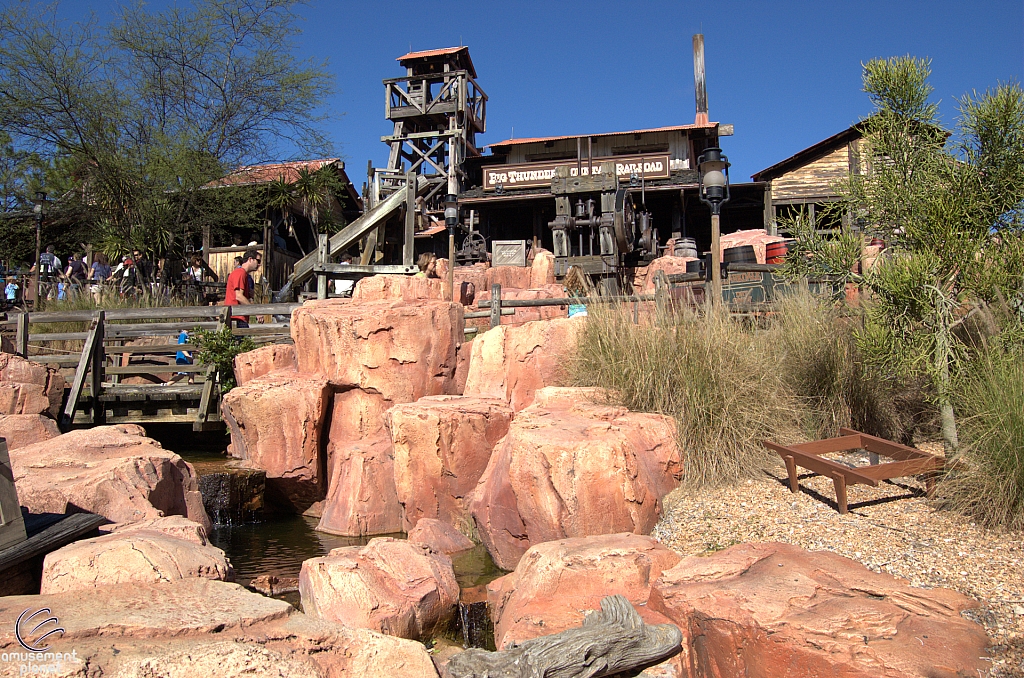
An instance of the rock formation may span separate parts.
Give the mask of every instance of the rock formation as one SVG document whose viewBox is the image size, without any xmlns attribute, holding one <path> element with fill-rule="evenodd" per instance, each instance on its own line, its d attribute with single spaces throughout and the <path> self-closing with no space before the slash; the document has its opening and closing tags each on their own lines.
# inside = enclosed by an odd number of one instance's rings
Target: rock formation
<svg viewBox="0 0 1024 678">
<path fill-rule="evenodd" d="M 987 640 L 983 628 L 959 615 L 962 610 L 976 606 L 975 602 L 951 590 L 914 588 L 891 576 L 873 573 L 854 561 L 829 552 L 809 552 L 786 543 L 741 544 L 708 556 L 684 558 L 655 582 L 648 605 L 671 619 L 682 629 L 689 651 L 687 671 L 694 676 L 744 676 L 755 678 L 781 676 L 843 676 L 848 678 L 980 675 L 988 669 L 984 657 Z"/>
<path fill-rule="evenodd" d="M 397 497 L 394 478 L 394 461 L 389 439 L 384 433 L 375 437 L 356 440 L 346 440 L 337 446 L 333 444 L 331 481 L 327 497 L 323 505 L 321 518 L 317 529 L 324 532 L 346 536 L 389 534 L 402 531 L 402 509 Z"/>
<path fill-rule="evenodd" d="M 209 529 L 210 523 L 203 506 L 194 469 L 176 454 L 162 448 L 158 442 L 146 437 L 143 427 L 132 425 L 113 425 L 73 431 L 52 439 L 13 450 L 10 454 L 20 502 L 32 512 L 70 513 L 84 510 L 99 514 L 114 522 L 137 522 L 167 515 L 183 515 Z"/>
<path fill-rule="evenodd" d="M 596 608 L 605 595 L 622 594 L 635 606 L 648 623 L 665 623 L 665 617 L 648 614 L 646 606 L 651 587 L 664 570 L 670 569 L 679 562 L 680 556 L 650 537 L 626 533 L 558 540 L 539 544 L 526 551 L 513 573 L 495 580 L 488 585 L 489 604 L 495 626 L 495 643 L 499 649 L 536 637 L 560 632 L 581 625 L 586 612 Z"/>
<path fill-rule="evenodd" d="M 450 555 L 468 550 L 474 547 L 474 543 L 467 537 L 450 525 L 439 520 L 428 518 L 421 518 L 412 529 L 408 531 L 408 541 L 430 547 L 435 552 Z"/>
<path fill-rule="evenodd" d="M 289 371 L 276 371 L 251 380 L 223 395 L 221 410 L 231 432 L 231 454 L 246 461 L 247 465 L 266 471 L 267 498 L 276 504 L 286 506 L 297 512 L 303 511 L 324 494 L 326 482 L 319 461 L 321 430 L 329 402 L 328 380 L 323 376 Z"/>
<path fill-rule="evenodd" d="M 587 403 L 570 404 L 574 398 L 552 398 L 548 407 L 537 405 L 519 411 L 502 443 L 496 448 L 471 501 L 471 511 L 480 537 L 498 566 L 511 571 L 530 545 L 559 539 L 621 532 L 648 533 L 661 514 L 661 498 L 677 486 L 683 471 L 672 419 L 664 416 L 629 412 L 623 408 Z"/>
<path fill-rule="evenodd" d="M 270 344 L 248 352 L 237 355 L 234 361 L 234 374 L 237 385 L 242 385 L 256 378 L 277 370 L 296 370 L 296 365 L 294 345 L 286 344 Z"/>
<path fill-rule="evenodd" d="M 465 501 L 483 474 L 495 444 L 505 436 L 512 418 L 512 410 L 502 399 L 465 396 L 434 396 L 422 398 L 414 403 L 394 405 L 385 416 L 394 451 L 394 475 L 398 498 L 404 508 L 404 529 L 408 530 L 423 518 L 434 518 L 468 530 L 471 521 Z"/>
<path fill-rule="evenodd" d="M 40 414 L 47 413 L 53 417 L 59 416 L 62 402 L 65 380 L 59 371 L 9 353 L 0 353 L 0 414 Z"/>
<path fill-rule="evenodd" d="M 165 532 L 151 529 L 135 529 L 78 541 L 47 554 L 44 560 L 41 593 L 46 594 L 91 590 L 95 587 L 133 582 L 166 582 L 178 579 L 198 577 L 228 581 L 233 580 L 233 571 L 222 550 L 209 545 L 200 545 L 192 541 L 171 536 Z"/>
<path fill-rule="evenodd" d="M 39 414 L 9 414 L 0 416 L 0 437 L 6 438 L 8 450 L 15 449 L 54 438 L 61 434 L 54 420 L 45 415 Z"/>
<path fill-rule="evenodd" d="M 367 545 L 334 549 L 325 557 L 308 560 L 303 563 L 299 583 L 303 609 L 309 615 L 355 627 L 372 629 L 390 635 L 413 639 L 427 638 L 449 619 L 458 600 L 459 589 L 450 560 L 446 555 L 435 553 L 429 547 L 391 538 L 374 538 Z"/>
</svg>

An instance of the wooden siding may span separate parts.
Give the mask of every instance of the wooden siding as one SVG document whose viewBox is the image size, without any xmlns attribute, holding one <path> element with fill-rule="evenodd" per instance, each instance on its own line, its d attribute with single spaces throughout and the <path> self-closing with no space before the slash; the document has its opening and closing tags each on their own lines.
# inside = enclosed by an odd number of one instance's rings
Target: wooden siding
<svg viewBox="0 0 1024 678">
<path fill-rule="evenodd" d="M 680 160 L 684 162 L 683 168 L 689 168 L 690 146 L 690 138 L 685 130 L 681 131 L 640 134 L 640 140 L 633 135 L 597 137 L 593 139 L 593 155 L 595 159 L 628 154 L 638 154 L 646 152 L 669 152 L 671 160 Z M 577 151 L 576 138 L 553 141 L 549 147 L 543 142 L 525 144 L 513 146 L 509 149 L 508 163 L 515 164 L 537 161 L 548 159 L 576 158 Z M 588 147 L 587 140 L 584 136 L 580 142 L 585 163 Z"/>
<path fill-rule="evenodd" d="M 835 195 L 834 183 L 849 177 L 851 149 L 848 144 L 827 155 L 772 180 L 771 185 L 772 198 L 775 203 L 807 198 L 831 197 Z"/>
</svg>

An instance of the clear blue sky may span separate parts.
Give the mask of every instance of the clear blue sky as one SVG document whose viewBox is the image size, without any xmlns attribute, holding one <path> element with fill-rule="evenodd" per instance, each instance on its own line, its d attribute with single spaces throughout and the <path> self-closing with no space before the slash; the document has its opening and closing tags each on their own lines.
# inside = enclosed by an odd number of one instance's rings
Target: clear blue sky
<svg viewBox="0 0 1024 678">
<path fill-rule="evenodd" d="M 744 2 L 516 2 L 512 0 L 351 2 L 316 0 L 300 11 L 305 18 L 298 41 L 303 55 L 327 60 L 338 81 L 329 126 L 354 182 L 361 185 L 368 158 L 381 167 L 388 155 L 379 137 L 392 131 L 384 116 L 382 79 L 405 74 L 394 59 L 407 51 L 468 44 L 482 87 L 489 95 L 488 131 L 479 141 L 484 144 L 516 137 L 591 133 L 693 123 L 694 109 L 691 36 L 704 32 L 710 119 L 735 125 L 736 134 L 721 141 L 733 164 L 732 181 L 748 181 L 751 174 L 851 125 L 869 112 L 869 103 L 860 89 L 861 62 L 877 57 L 909 54 L 932 58 L 934 94 L 947 126 L 956 118 L 956 96 L 1024 77 L 1024 5 L 1023 1 L 923 2 L 861 0 L 837 2 L 756 1 Z M 103 13 L 117 3 L 75 0 L 61 4 L 70 17 L 89 7 Z"/>
</svg>

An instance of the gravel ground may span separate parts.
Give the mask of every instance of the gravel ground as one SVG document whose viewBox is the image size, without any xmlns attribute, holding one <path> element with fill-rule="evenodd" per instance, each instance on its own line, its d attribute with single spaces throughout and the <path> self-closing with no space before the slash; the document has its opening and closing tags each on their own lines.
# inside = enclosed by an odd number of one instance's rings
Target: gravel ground
<svg viewBox="0 0 1024 678">
<path fill-rule="evenodd" d="M 979 600 L 982 607 L 963 614 L 984 626 L 991 640 L 992 677 L 1024 677 L 1024 534 L 986 530 L 957 515 L 939 510 L 924 495 L 924 483 L 913 477 L 881 482 L 877 488 L 860 485 L 848 487 L 850 514 L 838 514 L 832 482 L 801 469 L 801 493 L 791 494 L 784 466 L 780 463 L 778 468 L 761 479 L 744 481 L 730 487 L 696 491 L 678 490 L 665 499 L 665 513 L 652 535 L 681 554 L 698 554 L 745 542 L 786 542 L 811 550 L 829 550 L 860 562 L 873 571 L 890 573 L 922 588 L 947 587 Z M 868 463 L 864 453 L 831 458 L 858 465 Z M 941 446 L 922 444 L 920 449 L 941 453 Z"/>
</svg>

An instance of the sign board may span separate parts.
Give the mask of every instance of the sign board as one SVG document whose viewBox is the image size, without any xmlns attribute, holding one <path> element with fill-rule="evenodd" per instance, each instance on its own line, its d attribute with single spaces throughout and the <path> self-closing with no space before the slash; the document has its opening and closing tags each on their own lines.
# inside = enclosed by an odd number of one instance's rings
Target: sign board
<svg viewBox="0 0 1024 678">
<path fill-rule="evenodd" d="M 526 240 L 494 240 L 492 243 L 492 266 L 513 266 L 526 267 Z"/>
<path fill-rule="evenodd" d="M 545 187 L 550 185 L 557 167 L 569 167 L 569 177 L 589 176 L 590 166 L 586 162 L 577 168 L 577 161 L 575 159 L 550 162 L 528 163 L 485 167 L 483 173 L 483 189 L 490 191 L 495 190 L 499 184 L 505 189 L 513 189 Z M 657 179 L 665 179 L 670 177 L 670 158 L 668 153 L 593 158 L 591 162 L 595 176 L 601 172 L 601 163 L 614 162 L 616 174 L 620 181 L 628 181 L 633 174 L 648 180 Z"/>
</svg>

